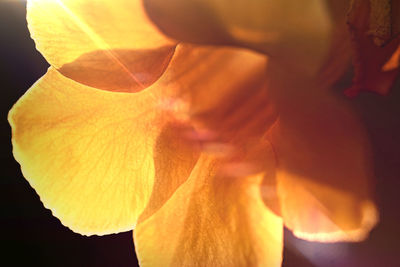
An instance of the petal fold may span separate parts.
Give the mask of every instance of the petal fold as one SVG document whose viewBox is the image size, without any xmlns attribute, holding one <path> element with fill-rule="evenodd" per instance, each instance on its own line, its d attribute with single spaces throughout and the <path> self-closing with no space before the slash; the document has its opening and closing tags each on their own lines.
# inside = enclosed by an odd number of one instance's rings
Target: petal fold
<svg viewBox="0 0 400 267">
<path fill-rule="evenodd" d="M 228 176 L 221 171 L 224 164 L 213 156 L 203 154 L 194 168 L 188 181 L 182 185 L 163 207 L 150 218 L 139 223 L 134 232 L 135 247 L 141 266 L 280 266 L 282 258 L 282 239 L 283 233 L 282 220 L 265 207 L 259 190 L 263 175 L 256 174 L 247 176 Z M 273 156 L 270 151 L 269 156 Z"/>
<path fill-rule="evenodd" d="M 63 75 L 78 82 L 95 88 L 109 91 L 126 92 L 137 92 L 145 89 L 158 80 L 166 69 L 175 51 L 175 47 L 171 46 L 167 46 L 156 49 L 138 50 L 109 50 L 107 51 L 101 50 L 82 55 L 74 61 L 63 65 L 59 70 Z"/>
<path fill-rule="evenodd" d="M 12 127 L 14 155 L 20 164 L 25 177 L 40 196 L 43 203 L 65 225 L 74 231 L 85 235 L 114 233 L 133 229 L 140 214 L 146 209 L 146 213 L 150 214 L 160 207 L 179 185 L 186 180 L 197 158 L 195 145 L 180 137 L 180 133 L 184 133 L 188 127 L 173 119 L 171 111 L 164 110 L 160 104 L 162 95 L 154 90 L 144 91 L 136 94 L 114 93 L 98 90 L 80 84 L 66 78 L 52 67 L 15 105 L 8 116 Z M 162 192 L 156 192 L 161 187 Z"/>
</svg>

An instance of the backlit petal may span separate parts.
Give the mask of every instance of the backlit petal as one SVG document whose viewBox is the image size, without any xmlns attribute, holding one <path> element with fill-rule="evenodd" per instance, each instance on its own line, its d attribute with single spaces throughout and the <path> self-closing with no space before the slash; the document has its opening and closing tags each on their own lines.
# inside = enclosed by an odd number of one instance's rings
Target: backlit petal
<svg viewBox="0 0 400 267">
<path fill-rule="evenodd" d="M 171 46 L 167 46 L 156 49 L 138 50 L 99 50 L 91 53 L 85 54 L 74 61 L 63 65 L 59 70 L 64 76 L 86 85 L 100 89 L 109 91 L 126 92 L 136 92 L 145 89 L 159 79 L 167 67 L 175 51 L 175 47 Z"/>
<path fill-rule="evenodd" d="M 13 131 L 14 156 L 21 165 L 24 176 L 40 196 L 42 201 L 63 224 L 75 231 L 86 235 L 113 233 L 133 229 L 138 217 L 146 208 L 146 214 L 150 214 L 161 205 L 188 176 L 197 158 L 196 146 L 186 139 L 180 137 L 188 130 L 186 126 L 171 119 L 171 112 L 162 108 L 161 95 L 153 90 L 144 91 L 136 94 L 112 93 L 84 86 L 66 78 L 51 67 L 47 74 L 36 83 L 16 104 L 8 115 Z"/>
<path fill-rule="evenodd" d="M 324 57 L 329 45 L 331 23 L 325 1 L 317 0 L 298 1 L 294 0 L 288 1 L 262 0 L 216 1 L 212 0 L 196 1 L 174 0 L 170 1 L 158 0 L 144 0 L 144 4 L 150 17 L 164 33 L 180 41 L 205 44 L 216 44 L 242 46 L 257 50 L 279 58 L 291 67 L 301 68 L 305 72 L 314 72 Z M 309 62 L 307 66 L 297 64 L 304 61 Z"/>
<path fill-rule="evenodd" d="M 249 176 L 228 176 L 222 173 L 222 161 L 216 159 L 209 155 L 203 155 L 199 160 L 187 182 L 183 184 L 162 208 L 147 220 L 140 222 L 134 232 L 135 247 L 141 266 L 280 266 L 282 258 L 282 245 L 283 227 L 281 218 L 275 215 L 265 207 L 260 194 L 260 185 L 263 175 L 257 174 Z M 269 156 L 273 156 L 270 151 Z"/>
<path fill-rule="evenodd" d="M 161 34 L 158 31 L 146 17 L 140 0 L 118 0 L 114 1 L 102 0 L 91 1 L 71 0 L 28 0 L 27 17 L 29 29 L 38 49 L 50 64 L 58 69 L 66 76 L 90 86 L 108 90 L 121 91 L 138 91 L 152 83 L 159 77 L 167 65 L 173 52 L 174 44 Z"/>
<path fill-rule="evenodd" d="M 371 199 L 370 186 L 370 179 L 373 173 L 370 147 L 364 130 L 356 117 L 343 101 L 337 99 L 325 88 L 314 87 L 312 83 L 295 82 L 278 78 L 278 89 L 284 87 L 291 88 L 290 94 L 277 92 L 278 97 L 277 103 L 280 113 L 280 117 L 278 121 L 268 133 L 268 138 L 276 151 L 278 164 L 277 171 L 277 183 L 281 206 L 281 214 L 287 227 L 293 231 L 295 235 L 311 240 L 330 241 L 337 241 L 341 240 L 356 241 L 364 238 L 377 221 L 376 209 Z M 280 76 L 275 72 L 274 77 Z"/>
<path fill-rule="evenodd" d="M 235 48 L 188 45 L 179 45 L 167 71 L 161 80 L 155 86 L 164 87 L 166 91 L 177 92 L 172 98 L 179 99 L 187 105 L 188 116 L 197 130 L 203 132 L 203 140 L 225 142 L 236 139 L 237 141 L 256 136 L 260 137 L 276 118 L 265 82 L 265 76 L 267 64 L 267 59 L 264 55 L 255 53 L 248 50 Z"/>
</svg>

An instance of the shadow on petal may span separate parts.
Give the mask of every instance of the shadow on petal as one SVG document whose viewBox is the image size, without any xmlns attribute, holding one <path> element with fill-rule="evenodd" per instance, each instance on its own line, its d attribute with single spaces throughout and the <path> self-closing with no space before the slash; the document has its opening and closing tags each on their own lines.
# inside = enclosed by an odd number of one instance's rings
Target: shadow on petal
<svg viewBox="0 0 400 267">
<path fill-rule="evenodd" d="M 120 92 L 137 92 L 142 90 L 154 83 L 165 71 L 175 51 L 175 46 L 165 46 L 158 49 L 136 50 L 100 50 L 84 54 L 72 62 L 63 65 L 59 70 L 63 75 L 82 84 L 104 90 Z"/>
<path fill-rule="evenodd" d="M 149 203 L 139 219 L 141 221 L 145 220 L 165 204 L 165 202 L 172 196 L 176 189 L 182 185 L 188 178 L 199 156 L 200 148 L 198 141 L 187 137 L 189 133 L 193 131 L 189 126 L 180 123 L 172 122 L 163 128 L 155 143 L 154 152 L 155 178 L 152 195 L 150 196 Z"/>
</svg>

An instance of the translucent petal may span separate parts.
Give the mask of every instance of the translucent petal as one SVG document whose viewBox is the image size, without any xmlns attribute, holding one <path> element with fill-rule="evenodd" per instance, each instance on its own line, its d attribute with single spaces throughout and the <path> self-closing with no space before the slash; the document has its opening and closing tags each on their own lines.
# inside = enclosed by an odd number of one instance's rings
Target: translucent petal
<svg viewBox="0 0 400 267">
<path fill-rule="evenodd" d="M 102 91 L 87 87 L 66 78 L 51 67 L 47 74 L 34 85 L 15 105 L 8 116 L 13 130 L 14 156 L 21 165 L 24 176 L 40 196 L 42 201 L 62 223 L 74 231 L 85 235 L 114 233 L 134 228 L 137 218 L 145 210 L 149 214 L 159 207 L 188 176 L 197 158 L 196 146 L 190 140 L 181 138 L 188 127 L 173 120 L 172 112 L 164 109 L 160 103 L 162 96 L 154 90 L 145 91 L 136 94 L 114 93 Z"/>
<path fill-rule="evenodd" d="M 278 91 L 277 104 L 280 113 L 279 120 L 268 133 L 268 140 L 272 143 L 277 159 L 277 189 L 281 205 L 281 214 L 286 226 L 293 231 L 295 235 L 311 240 L 328 241 L 356 241 L 365 238 L 368 233 L 377 221 L 377 212 L 372 199 L 370 179 L 373 174 L 370 146 L 364 129 L 355 115 L 343 100 L 339 101 L 327 88 L 319 88 L 312 84 L 299 80 L 285 80 L 277 78 L 278 82 L 277 88 L 291 88 L 290 94 Z M 274 77 L 283 77 L 276 73 Z"/>
<path fill-rule="evenodd" d="M 177 92 L 172 98 L 181 100 L 187 107 L 187 117 L 199 132 L 203 132 L 207 141 L 221 141 L 226 142 L 234 140 L 238 141 L 256 136 L 259 138 L 276 118 L 273 105 L 270 101 L 269 93 L 265 81 L 265 76 L 268 60 L 264 55 L 255 53 L 245 49 L 188 45 L 179 45 L 170 64 L 168 71 L 156 86 L 163 86 L 166 91 Z"/>
<path fill-rule="evenodd" d="M 175 47 L 169 46 L 156 49 L 140 50 L 109 50 L 107 51 L 101 50 L 83 55 L 74 61 L 63 65 L 59 70 L 64 76 L 86 85 L 100 89 L 109 91 L 126 92 L 137 92 L 146 88 L 159 79 L 166 69 L 175 51 Z M 115 60 L 109 57 L 110 55 L 115 56 Z"/>
<path fill-rule="evenodd" d="M 29 29 L 38 49 L 50 64 L 58 69 L 66 76 L 90 86 L 108 90 L 121 91 L 138 91 L 155 81 L 167 65 L 173 51 L 174 43 L 162 35 L 158 31 L 147 18 L 140 0 L 121 0 L 113 1 L 101 0 L 91 1 L 69 0 L 28 0 L 27 17 Z"/>
<path fill-rule="evenodd" d="M 209 155 L 203 155 L 193 170 L 187 182 L 178 189 L 174 195 L 160 210 L 147 220 L 140 222 L 134 232 L 135 246 L 139 261 L 141 266 L 264 266 L 280 266 L 282 258 L 282 220 L 265 207 L 260 194 L 260 184 L 263 176 L 255 174 L 250 176 L 231 176 L 221 173 L 223 163 Z"/>
</svg>

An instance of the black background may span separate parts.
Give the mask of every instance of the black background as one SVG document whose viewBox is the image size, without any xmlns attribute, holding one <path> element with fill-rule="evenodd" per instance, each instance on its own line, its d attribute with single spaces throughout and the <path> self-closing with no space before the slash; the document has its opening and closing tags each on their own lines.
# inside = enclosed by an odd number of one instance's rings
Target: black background
<svg viewBox="0 0 400 267">
<path fill-rule="evenodd" d="M 65 227 L 43 207 L 37 195 L 22 176 L 18 165 L 14 160 L 11 153 L 10 130 L 7 120 L 7 112 L 23 93 L 46 71 L 48 64 L 36 50 L 27 30 L 25 16 L 25 2 L 18 0 L 0 0 L 0 85 L 1 91 L 0 120 L 1 126 L 0 191 L 0 237 L 1 241 L 0 254 L 0 265 L 5 266 L 137 266 L 131 232 L 100 237 L 85 237 L 74 233 Z M 375 166 L 377 179 L 376 190 L 381 219 L 380 224 L 372 231 L 369 239 L 364 242 L 352 244 L 343 243 L 335 244 L 326 244 L 312 243 L 296 239 L 289 232 L 285 231 L 284 267 L 307 266 L 360 266 L 371 267 L 375 266 L 392 267 L 399 266 L 400 239 L 400 86 L 399 80 L 389 96 L 384 97 L 373 94 L 363 94 L 352 102 L 365 122 L 373 145 Z"/>
</svg>

